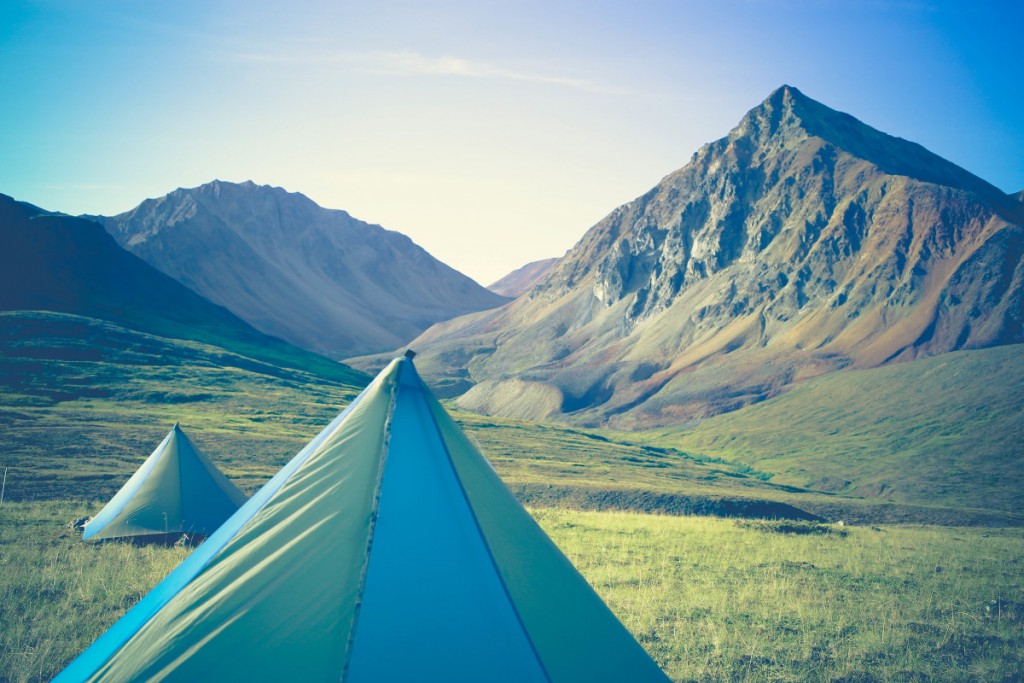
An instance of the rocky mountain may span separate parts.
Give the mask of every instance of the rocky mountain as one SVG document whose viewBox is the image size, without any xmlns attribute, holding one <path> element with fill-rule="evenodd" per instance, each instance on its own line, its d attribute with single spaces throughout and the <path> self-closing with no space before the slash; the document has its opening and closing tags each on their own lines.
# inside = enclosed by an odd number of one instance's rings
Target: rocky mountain
<svg viewBox="0 0 1024 683">
<path fill-rule="evenodd" d="M 949 351 L 1024 342 L 1024 206 L 1013 197 L 912 142 L 888 136 L 785 85 L 748 113 L 726 137 L 702 147 L 685 167 L 669 175 L 645 195 L 615 210 L 591 229 L 536 287 L 507 307 L 435 325 L 411 345 L 421 353 L 419 367 L 459 397 L 459 406 L 483 412 L 530 418 L 556 416 L 580 423 L 629 428 L 685 424 L 771 397 L 807 379 L 845 368 L 867 368 Z"/>
<path fill-rule="evenodd" d="M 110 218 L 96 217 L 123 247 L 211 301 L 224 306 L 256 328 L 307 349 L 336 358 L 398 347 L 435 323 L 507 302 L 433 257 L 402 234 L 359 221 L 343 211 L 323 209 L 303 195 L 249 182 L 238 184 L 216 181 L 196 188 L 179 189 L 161 198 L 147 200 L 131 211 Z"/>
<path fill-rule="evenodd" d="M 231 352 L 234 358 L 228 364 L 241 362 L 277 375 L 283 367 L 315 372 L 326 378 L 358 384 L 369 379 L 346 366 L 298 348 L 257 331 L 224 308 L 211 303 L 118 246 L 102 226 L 92 221 L 53 213 L 0 194 L 0 312 L 32 312 L 27 323 L 14 314 L 4 315 L 4 325 L 28 326 L 39 325 L 35 312 L 46 311 L 74 316 L 59 319 L 78 330 L 98 326 L 94 321 L 101 321 L 153 336 L 153 345 L 160 338 L 195 341 Z M 31 349 L 0 348 L 0 359 L 32 356 Z M 89 356 L 95 349 L 74 349 L 74 354 Z M 6 366 L 0 362 L 0 380 L 7 379 Z M 130 350 L 138 355 L 146 353 L 140 345 Z M 38 357 L 55 359 L 51 354 Z"/>
<path fill-rule="evenodd" d="M 513 298 L 517 297 L 526 292 L 541 280 L 559 260 L 558 258 L 550 258 L 529 263 L 513 271 L 487 287 L 491 291 L 502 296 Z"/>
</svg>

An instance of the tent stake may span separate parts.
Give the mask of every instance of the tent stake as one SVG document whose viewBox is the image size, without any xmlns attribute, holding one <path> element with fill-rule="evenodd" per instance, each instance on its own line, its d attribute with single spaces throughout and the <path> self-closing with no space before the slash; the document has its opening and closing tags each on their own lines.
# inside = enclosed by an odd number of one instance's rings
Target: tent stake
<svg viewBox="0 0 1024 683">
<path fill-rule="evenodd" d="M 2 505 L 4 497 L 8 467 L 5 467 L 4 470 L 2 485 L 0 485 L 0 505 Z"/>
</svg>

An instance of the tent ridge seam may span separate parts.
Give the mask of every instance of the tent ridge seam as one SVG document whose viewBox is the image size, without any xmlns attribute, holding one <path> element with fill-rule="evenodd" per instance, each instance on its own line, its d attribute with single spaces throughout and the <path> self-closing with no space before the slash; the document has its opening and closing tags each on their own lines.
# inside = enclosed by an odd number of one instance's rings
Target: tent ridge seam
<svg viewBox="0 0 1024 683">
<path fill-rule="evenodd" d="M 526 640 L 535 658 L 540 669 L 548 683 L 553 683 L 553 679 L 549 673 L 517 606 L 509 590 L 503 575 L 481 526 L 475 509 L 452 458 L 450 450 L 435 418 L 431 422 L 435 429 L 456 482 L 470 512 L 470 516 L 479 535 L 498 580 Z M 428 401 L 433 396 L 424 388 L 423 392 Z"/>
<path fill-rule="evenodd" d="M 389 400 L 388 410 L 384 426 L 385 437 L 382 446 L 382 454 L 377 473 L 370 519 L 368 536 L 356 594 L 358 600 L 355 604 L 345 651 L 345 659 L 339 680 L 343 682 L 347 677 L 352 655 L 362 602 L 362 597 L 365 585 L 378 515 L 383 476 L 389 451 L 393 413 L 397 402 L 398 382 L 396 376 Z"/>
</svg>

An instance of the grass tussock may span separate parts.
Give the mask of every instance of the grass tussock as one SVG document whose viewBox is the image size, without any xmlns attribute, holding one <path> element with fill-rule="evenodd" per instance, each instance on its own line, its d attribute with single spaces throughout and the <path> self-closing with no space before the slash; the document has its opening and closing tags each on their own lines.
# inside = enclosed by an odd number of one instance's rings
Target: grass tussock
<svg viewBox="0 0 1024 683">
<path fill-rule="evenodd" d="M 81 515 L 83 504 L 60 501 L 13 503 L 7 501 L 0 508 L 0 681 L 47 681 L 143 596 L 191 551 L 186 547 L 144 546 L 116 543 L 91 544 L 81 541 L 80 533 L 67 528 L 66 522 Z"/>
</svg>

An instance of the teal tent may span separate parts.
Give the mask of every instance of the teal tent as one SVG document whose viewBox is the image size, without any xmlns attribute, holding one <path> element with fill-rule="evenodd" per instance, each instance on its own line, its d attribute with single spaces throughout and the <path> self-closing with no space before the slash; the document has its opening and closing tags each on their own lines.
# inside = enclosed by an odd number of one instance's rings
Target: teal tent
<svg viewBox="0 0 1024 683">
<path fill-rule="evenodd" d="M 511 494 L 485 460 L 429 392 L 408 357 L 394 360 L 357 399 L 173 572 L 58 676 L 57 681 L 245 681 L 268 680 L 382 683 L 397 681 L 554 683 L 667 681 L 662 672 Z"/>
<path fill-rule="evenodd" d="M 110 501 L 84 528 L 83 539 L 93 541 L 120 538 L 142 541 L 172 541 L 184 535 L 207 537 L 233 515 L 246 500 L 246 496 L 223 475 L 212 462 L 195 447 L 176 423 L 163 441 Z"/>
</svg>

